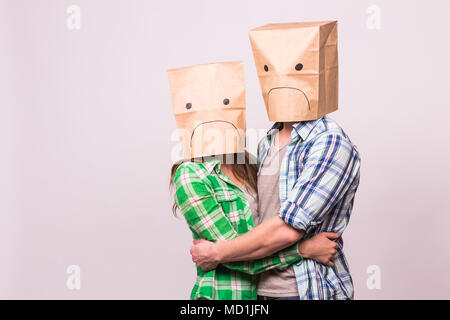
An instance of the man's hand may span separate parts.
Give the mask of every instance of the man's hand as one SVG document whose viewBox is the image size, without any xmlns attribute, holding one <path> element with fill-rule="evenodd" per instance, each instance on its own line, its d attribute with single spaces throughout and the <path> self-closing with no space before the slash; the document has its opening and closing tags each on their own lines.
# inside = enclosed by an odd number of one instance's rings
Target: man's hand
<svg viewBox="0 0 450 320">
<path fill-rule="evenodd" d="M 215 243 L 203 239 L 193 240 L 193 244 L 194 244 L 190 250 L 192 257 L 192 261 L 199 267 L 204 271 L 208 271 L 216 268 L 219 263 L 220 263 L 217 249 Z"/>
<path fill-rule="evenodd" d="M 332 240 L 340 238 L 340 234 L 329 232 L 322 232 L 309 239 L 299 242 L 299 253 L 305 258 L 309 258 L 314 260 L 325 265 L 334 266 L 334 263 L 332 262 L 336 257 L 338 244 Z"/>
</svg>

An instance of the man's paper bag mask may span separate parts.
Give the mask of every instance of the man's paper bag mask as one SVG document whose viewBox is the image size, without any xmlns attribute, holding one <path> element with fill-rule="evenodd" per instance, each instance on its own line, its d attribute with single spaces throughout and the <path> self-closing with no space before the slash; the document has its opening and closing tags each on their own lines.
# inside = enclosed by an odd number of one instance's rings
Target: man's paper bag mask
<svg viewBox="0 0 450 320">
<path fill-rule="evenodd" d="M 250 30 L 249 35 L 260 84 L 268 115 L 270 121 L 287 122 L 314 120 L 338 109 L 338 65 L 337 42 L 337 21 L 326 21 L 324 22 L 311 22 L 270 24 Z"/>
<path fill-rule="evenodd" d="M 175 117 L 180 136 L 180 140 L 183 150 L 184 158 L 188 159 L 206 156 L 236 153 L 244 153 L 245 143 L 245 90 L 244 71 L 242 62 L 228 62 L 207 64 L 168 70 L 169 83 Z"/>
</svg>

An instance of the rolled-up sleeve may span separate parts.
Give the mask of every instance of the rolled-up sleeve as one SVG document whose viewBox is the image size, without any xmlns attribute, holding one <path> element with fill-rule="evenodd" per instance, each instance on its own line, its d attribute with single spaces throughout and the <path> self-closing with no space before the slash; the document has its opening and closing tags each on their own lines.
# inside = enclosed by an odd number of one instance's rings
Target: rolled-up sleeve
<svg viewBox="0 0 450 320">
<path fill-rule="evenodd" d="M 311 228 L 321 223 L 325 214 L 339 202 L 347 191 L 353 180 L 359 171 L 360 159 L 357 151 L 348 139 L 337 133 L 328 133 L 317 137 L 308 148 L 310 148 L 303 162 L 298 178 L 293 187 L 288 194 L 288 198 L 280 208 L 279 215 L 286 223 L 297 229 L 303 230 L 308 233 Z"/>
</svg>

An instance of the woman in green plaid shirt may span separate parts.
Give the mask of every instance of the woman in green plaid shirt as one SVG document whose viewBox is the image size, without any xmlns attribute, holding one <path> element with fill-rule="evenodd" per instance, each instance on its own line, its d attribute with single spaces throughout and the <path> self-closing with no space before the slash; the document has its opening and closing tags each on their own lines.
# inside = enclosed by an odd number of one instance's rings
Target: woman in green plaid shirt
<svg viewBox="0 0 450 320">
<path fill-rule="evenodd" d="M 212 241 L 230 240 L 243 234 L 254 228 L 253 216 L 246 195 L 243 190 L 256 194 L 256 185 L 257 165 L 250 163 L 247 151 L 245 157 L 245 163 L 223 164 L 218 159 L 199 162 L 187 161 L 173 166 L 171 183 L 175 184 L 175 199 L 174 212 L 178 207 L 183 214 L 195 239 L 204 239 Z M 222 300 L 237 299 L 245 299 L 252 300 L 257 299 L 257 283 L 256 274 L 275 268 L 284 269 L 294 263 L 299 263 L 303 259 L 298 251 L 299 244 L 295 244 L 271 256 L 252 261 L 232 262 L 218 265 L 214 270 L 204 271 L 197 267 L 197 279 L 191 293 L 190 299 L 218 299 Z M 314 242 L 313 238 L 305 241 Z M 321 247 L 319 245 L 310 247 Z"/>
</svg>

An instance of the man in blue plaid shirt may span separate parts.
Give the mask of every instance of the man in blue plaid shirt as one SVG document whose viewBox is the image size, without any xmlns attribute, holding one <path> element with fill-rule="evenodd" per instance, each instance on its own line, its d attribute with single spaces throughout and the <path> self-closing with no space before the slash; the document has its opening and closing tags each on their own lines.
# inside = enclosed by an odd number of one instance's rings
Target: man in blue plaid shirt
<svg viewBox="0 0 450 320">
<path fill-rule="evenodd" d="M 255 222 L 259 225 L 249 232 L 232 240 L 215 243 L 199 240 L 190 251 L 198 266 L 204 269 L 214 268 L 218 263 L 257 259 L 269 255 L 302 239 L 311 237 L 321 232 L 334 232 L 342 235 L 349 221 L 357 188 L 359 184 L 360 158 L 356 148 L 338 124 L 325 115 L 337 109 L 337 21 L 265 25 L 249 32 L 261 87 L 269 119 L 275 123 L 258 145 L 258 211 Z M 343 241 L 341 237 L 336 240 L 336 252 L 333 262 L 327 265 L 321 264 L 306 256 L 300 263 L 281 273 L 268 273 L 261 276 L 258 286 L 258 294 L 261 299 L 339 299 L 353 299 L 353 285 L 343 248 Z"/>
</svg>

